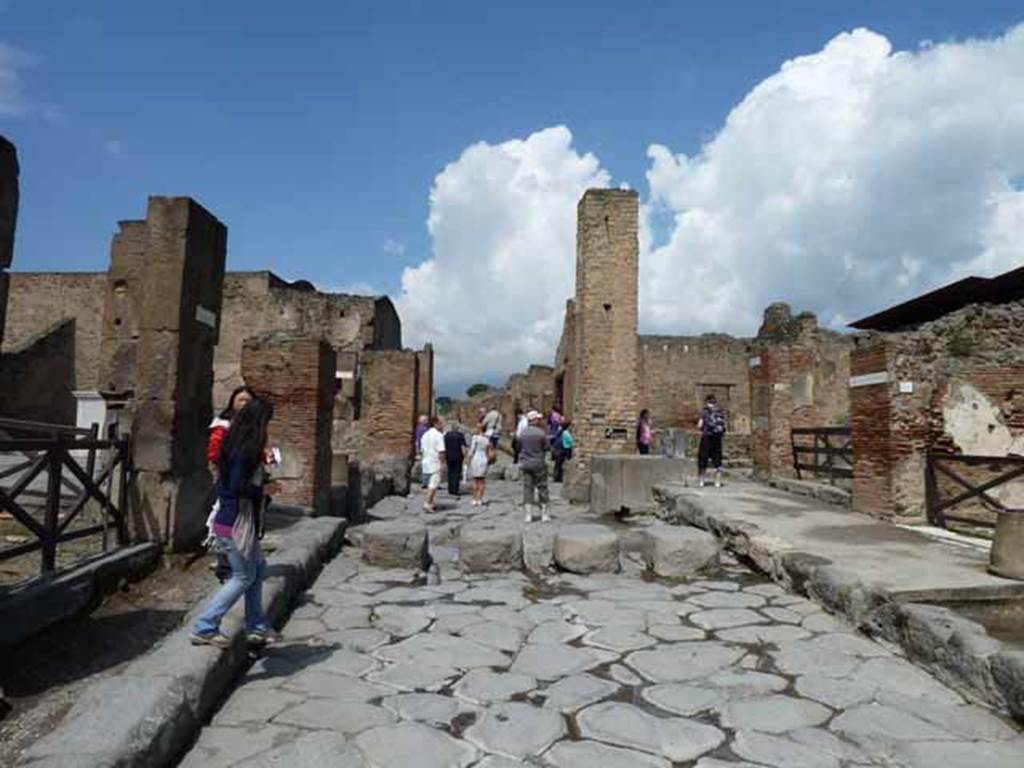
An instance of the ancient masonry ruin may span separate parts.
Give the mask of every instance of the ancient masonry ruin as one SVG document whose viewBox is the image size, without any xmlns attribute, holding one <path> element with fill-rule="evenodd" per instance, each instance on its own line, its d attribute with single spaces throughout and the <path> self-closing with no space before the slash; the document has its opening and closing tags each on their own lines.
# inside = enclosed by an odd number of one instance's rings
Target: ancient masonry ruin
<svg viewBox="0 0 1024 768">
<path fill-rule="evenodd" d="M 97 273 L 9 273 L 18 200 L 18 166 L 13 145 L 0 138 L 0 416 L 65 425 L 114 424 L 133 433 L 138 500 L 133 534 L 140 539 L 160 539 L 175 547 L 186 547 L 201 536 L 211 481 L 204 450 L 211 417 L 224 406 L 232 389 L 245 381 L 276 406 L 271 439 L 283 454 L 281 503 L 313 511 L 360 517 L 367 506 L 385 493 L 406 491 L 413 458 L 412 434 L 417 413 L 433 413 L 433 349 L 403 350 L 399 317 L 388 297 L 323 293 L 304 280 L 289 283 L 268 272 L 224 273 L 227 228 L 190 198 L 150 198 L 145 220 L 120 222 L 112 240 L 108 271 Z"/>
</svg>

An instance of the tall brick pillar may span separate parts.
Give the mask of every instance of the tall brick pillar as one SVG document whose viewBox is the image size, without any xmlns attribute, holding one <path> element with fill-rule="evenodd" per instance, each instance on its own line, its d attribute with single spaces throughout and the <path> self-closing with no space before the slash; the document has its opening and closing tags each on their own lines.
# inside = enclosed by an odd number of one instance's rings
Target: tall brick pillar
<svg viewBox="0 0 1024 768">
<path fill-rule="evenodd" d="M 0 135 L 0 344 L 3 341 L 9 281 L 7 270 L 12 261 L 19 199 L 19 187 L 18 182 L 19 168 L 15 146 L 4 137 Z"/>
<path fill-rule="evenodd" d="M 181 197 L 150 197 L 148 206 L 145 241 L 145 263 L 140 282 L 141 299 L 135 367 L 133 440 L 140 498 L 135 523 L 136 537 L 163 540 L 173 549 L 186 549 L 203 537 L 211 479 L 204 454 L 212 411 L 213 356 L 219 330 L 227 235 L 226 227 L 192 199 Z"/>
<path fill-rule="evenodd" d="M 403 350 L 367 351 L 361 356 L 361 418 L 364 430 L 364 444 L 361 461 L 368 466 L 376 467 L 393 478 L 398 492 L 405 492 L 413 453 L 413 440 L 416 418 L 417 394 L 416 379 L 417 353 Z"/>
<path fill-rule="evenodd" d="M 793 475 L 790 432 L 793 407 L 791 384 L 791 363 L 789 350 L 783 347 L 755 349 L 755 354 L 750 361 L 751 413 L 751 450 L 754 475 L 761 478 Z"/>
<path fill-rule="evenodd" d="M 331 459 L 331 439 L 336 367 L 336 359 L 334 349 L 322 338 L 292 336 L 287 334 L 268 334 L 244 340 L 241 360 L 241 374 L 244 381 L 259 395 L 268 399 L 275 409 L 270 428 L 270 444 L 281 449 L 283 462 L 274 475 L 281 483 L 281 491 L 275 500 L 285 504 L 309 507 L 321 515 L 330 513 Z"/>
<path fill-rule="evenodd" d="M 140 328 L 140 319 L 144 310 L 142 293 L 143 279 L 147 265 L 146 251 L 148 236 L 146 221 L 122 221 L 111 243 L 110 262 L 107 275 L 106 292 L 100 349 L 98 388 L 110 398 L 119 399 L 134 395 L 136 357 Z"/>
<path fill-rule="evenodd" d="M 417 368 L 416 374 L 417 380 L 417 401 L 416 410 L 418 414 L 434 415 L 435 409 L 433 384 L 434 378 L 434 353 L 432 345 L 427 343 L 422 350 L 416 352 Z"/>
<path fill-rule="evenodd" d="M 590 459 L 597 454 L 611 453 L 628 454 L 635 451 L 634 430 L 639 408 L 639 353 L 637 329 L 638 307 L 638 194 L 634 191 L 603 189 L 592 189 L 585 193 L 577 208 L 577 250 L 574 341 L 573 411 L 577 450 L 568 470 L 563 492 L 569 499 L 583 501 L 589 499 Z"/>
<path fill-rule="evenodd" d="M 853 510 L 877 516 L 891 517 L 897 512 L 895 501 L 894 474 L 897 463 L 910 453 L 909 444 L 904 444 L 902 451 L 894 433 L 892 384 L 890 378 L 891 350 L 883 337 L 868 337 L 857 341 L 850 358 L 850 392 L 851 434 L 854 468 L 853 491 Z"/>
</svg>

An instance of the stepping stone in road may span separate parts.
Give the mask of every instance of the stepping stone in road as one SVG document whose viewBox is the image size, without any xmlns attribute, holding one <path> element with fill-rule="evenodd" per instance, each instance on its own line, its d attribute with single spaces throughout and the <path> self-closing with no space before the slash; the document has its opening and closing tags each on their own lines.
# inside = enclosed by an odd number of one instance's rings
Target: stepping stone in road
<svg viewBox="0 0 1024 768">
<path fill-rule="evenodd" d="M 428 535 L 426 527 L 418 521 L 405 519 L 397 519 L 370 523 L 363 527 L 363 556 L 365 561 L 373 565 L 389 568 L 407 568 L 424 570 L 429 566 L 428 543 Z"/>
<path fill-rule="evenodd" d="M 555 561 L 560 568 L 578 574 L 603 573 L 617 573 L 621 569 L 620 558 L 620 543 L 618 535 L 608 527 L 596 524 L 569 524 L 559 528 L 556 535 L 554 547 Z"/>
<path fill-rule="evenodd" d="M 678 579 L 687 578 L 699 572 L 717 566 L 720 545 L 714 535 L 696 528 L 682 526 L 656 525 L 648 528 L 643 532 L 642 551 L 647 569 L 658 576 Z"/>
<path fill-rule="evenodd" d="M 463 572 L 480 572 L 521 570 L 523 560 L 523 542 L 519 530 L 508 523 L 496 522 L 467 523 L 459 531 L 459 561 Z"/>
</svg>

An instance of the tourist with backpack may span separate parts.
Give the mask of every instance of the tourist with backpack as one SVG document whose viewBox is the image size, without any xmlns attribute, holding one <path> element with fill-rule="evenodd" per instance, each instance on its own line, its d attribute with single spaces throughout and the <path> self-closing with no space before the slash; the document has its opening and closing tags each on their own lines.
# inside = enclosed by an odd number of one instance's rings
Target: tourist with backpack
<svg viewBox="0 0 1024 768">
<path fill-rule="evenodd" d="M 718 407 L 716 398 L 713 394 L 707 396 L 697 424 L 701 434 L 698 453 L 698 487 L 704 487 L 706 471 L 709 465 L 715 467 L 715 487 L 721 487 L 722 447 L 723 438 L 726 431 L 726 416 L 724 411 Z"/>
<path fill-rule="evenodd" d="M 525 523 L 533 522 L 533 507 L 539 507 L 542 522 L 551 521 L 548 510 L 549 498 L 547 466 L 545 456 L 550 446 L 547 431 L 542 427 L 543 415 L 532 409 L 527 415 L 528 425 L 520 437 L 520 464 L 523 487 L 523 504 L 525 511 Z"/>
<path fill-rule="evenodd" d="M 276 637 L 262 609 L 262 583 L 266 567 L 258 538 L 259 516 L 264 494 L 273 492 L 274 483 L 265 483 L 264 460 L 267 447 L 268 425 L 274 413 L 270 403 L 255 397 L 235 416 L 223 439 L 218 458 L 218 507 L 213 523 L 216 548 L 227 557 L 231 570 L 231 576 L 214 595 L 196 621 L 190 639 L 193 644 L 227 648 L 231 642 L 220 630 L 221 620 L 237 600 L 244 595 L 246 637 L 250 643 L 261 644 L 273 641 Z"/>
<path fill-rule="evenodd" d="M 221 445 L 233 419 L 256 395 L 246 384 L 235 388 L 231 393 L 226 406 L 210 424 L 206 456 L 214 481 L 215 489 L 211 512 L 207 521 L 207 544 L 211 546 L 215 539 L 212 526 L 219 504 L 216 494 L 217 466 Z M 231 570 L 227 557 L 218 552 L 214 566 L 214 574 L 221 583 L 230 578 Z"/>
</svg>

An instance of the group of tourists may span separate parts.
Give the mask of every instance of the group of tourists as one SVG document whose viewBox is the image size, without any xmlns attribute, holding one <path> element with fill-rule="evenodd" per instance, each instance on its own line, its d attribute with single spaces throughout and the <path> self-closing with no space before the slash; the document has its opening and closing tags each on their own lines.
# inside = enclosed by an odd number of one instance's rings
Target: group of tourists
<svg viewBox="0 0 1024 768">
<path fill-rule="evenodd" d="M 227 406 L 211 424 L 206 455 L 216 481 L 216 496 L 208 522 L 210 545 L 218 560 L 216 571 L 222 585 L 196 619 L 190 638 L 193 644 L 227 648 L 232 641 L 219 630 L 222 618 L 244 594 L 246 639 L 252 644 L 262 645 L 278 639 L 262 608 L 262 585 L 266 566 L 260 543 L 262 537 L 264 499 L 277 491 L 277 485 L 270 480 L 269 470 L 277 462 L 274 452 L 268 449 L 268 427 L 273 415 L 273 406 L 243 385 L 232 392 Z"/>
</svg>

